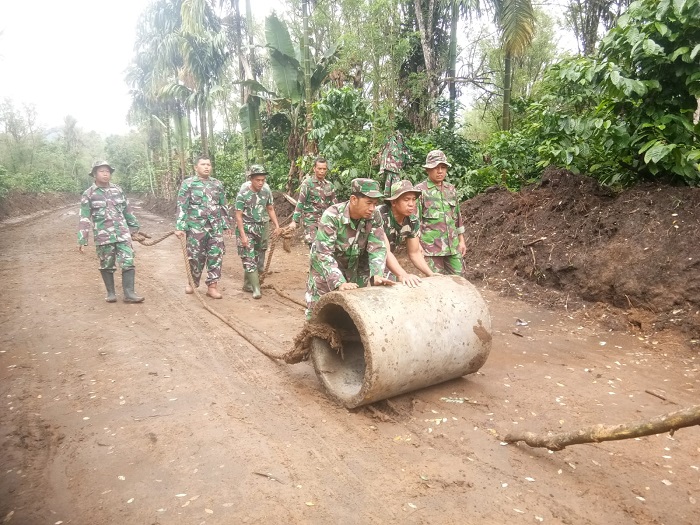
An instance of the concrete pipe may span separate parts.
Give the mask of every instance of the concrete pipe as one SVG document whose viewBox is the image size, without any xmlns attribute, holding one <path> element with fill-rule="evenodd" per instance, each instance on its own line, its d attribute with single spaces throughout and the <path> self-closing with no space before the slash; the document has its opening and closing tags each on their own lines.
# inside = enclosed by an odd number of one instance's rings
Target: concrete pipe
<svg viewBox="0 0 700 525">
<path fill-rule="evenodd" d="M 472 284 L 459 276 L 437 276 L 426 279 L 417 289 L 401 286 L 368 288 L 325 294 L 314 309 L 312 321 L 326 323 L 342 334 L 343 350 L 341 357 L 324 339 L 316 337 L 311 341 L 311 358 L 318 377 L 329 394 L 347 408 L 353 408 L 476 372 L 483 366 L 489 354 L 492 340 L 490 316 L 484 300 Z"/>
</svg>

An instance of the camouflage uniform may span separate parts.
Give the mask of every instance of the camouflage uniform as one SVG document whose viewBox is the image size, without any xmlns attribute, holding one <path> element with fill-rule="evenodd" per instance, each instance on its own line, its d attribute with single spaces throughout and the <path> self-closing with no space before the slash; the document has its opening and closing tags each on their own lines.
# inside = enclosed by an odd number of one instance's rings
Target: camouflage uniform
<svg viewBox="0 0 700 525">
<path fill-rule="evenodd" d="M 330 206 L 338 202 L 336 196 L 333 186 L 327 179 L 319 180 L 316 176 L 312 174 L 305 179 L 301 184 L 299 196 L 292 218 L 292 222 L 298 222 L 303 215 L 304 225 L 304 238 L 306 243 L 310 245 L 314 240 L 319 221 L 324 211 Z"/>
<path fill-rule="evenodd" d="M 380 174 L 385 173 L 384 195 L 388 197 L 392 195 L 391 190 L 392 186 L 401 179 L 400 173 L 404 165 L 409 160 L 409 153 L 404 141 L 403 135 L 398 130 L 386 142 L 380 154 Z"/>
<path fill-rule="evenodd" d="M 122 189 L 118 186 L 110 183 L 108 187 L 100 187 L 94 184 L 83 193 L 81 199 L 78 238 L 78 244 L 84 246 L 88 244 L 89 232 L 92 225 L 97 254 L 100 262 L 100 270 L 108 270 L 114 272 L 118 263 L 123 270 L 134 268 L 134 253 L 131 241 L 131 234 L 139 231 L 139 224 Z"/>
<path fill-rule="evenodd" d="M 383 204 L 377 208 L 382 217 L 383 223 L 383 228 L 390 245 L 392 251 L 395 251 L 398 246 L 403 243 L 409 238 L 420 238 L 420 222 L 417 216 L 413 215 L 405 217 L 402 224 L 398 224 L 393 215 L 390 204 Z"/>
<path fill-rule="evenodd" d="M 242 245 L 239 233 L 237 231 L 237 249 L 243 263 L 244 271 L 248 273 L 256 271 L 261 271 L 264 264 L 264 254 L 268 247 L 269 231 L 269 218 L 267 207 L 273 205 L 273 196 L 269 186 L 266 182 L 257 194 L 252 190 L 250 181 L 242 184 L 235 201 L 235 210 L 243 212 L 243 225 L 244 231 L 249 240 L 249 244 L 247 248 Z"/>
<path fill-rule="evenodd" d="M 222 260 L 225 250 L 223 231 L 229 229 L 229 219 L 223 184 L 219 180 L 210 177 L 205 180 L 196 175 L 183 180 L 178 195 L 178 215 L 175 228 L 186 232 L 187 246 L 187 252 L 194 283 L 198 287 L 206 263 L 207 272 L 206 285 L 217 282 L 221 279 Z"/>
<path fill-rule="evenodd" d="M 414 187 L 423 192 L 418 202 L 418 211 L 421 222 L 421 243 L 426 261 L 432 270 L 437 273 L 461 274 L 463 269 L 462 258 L 458 248 L 459 244 L 458 234 L 464 234 L 464 228 L 461 216 L 455 186 L 443 181 L 442 188 L 428 179 Z M 436 261 L 439 258 L 443 260 Z"/>
<path fill-rule="evenodd" d="M 363 288 L 368 285 L 370 277 L 384 275 L 387 253 L 381 215 L 376 208 L 372 218 L 352 220 L 349 213 L 349 201 L 329 206 L 323 214 L 319 222 L 318 230 L 310 252 L 310 266 L 305 297 L 307 305 L 306 318 L 310 319 L 312 309 L 321 296 L 336 289 L 345 282 L 352 282 Z M 353 193 L 360 187 L 368 188 L 366 181 L 372 182 L 371 189 L 380 195 L 377 183 L 369 179 L 354 179 L 352 183 Z"/>
</svg>

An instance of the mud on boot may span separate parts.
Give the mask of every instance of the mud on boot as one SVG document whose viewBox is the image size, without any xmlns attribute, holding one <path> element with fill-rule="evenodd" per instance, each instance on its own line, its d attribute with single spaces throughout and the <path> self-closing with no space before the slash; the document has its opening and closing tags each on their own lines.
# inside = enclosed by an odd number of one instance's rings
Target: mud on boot
<svg viewBox="0 0 700 525">
<path fill-rule="evenodd" d="M 101 268 L 100 272 L 107 291 L 107 295 L 104 300 L 109 303 L 113 303 L 117 301 L 117 298 L 115 290 L 114 275 L 114 270 L 102 269 Z"/>
<path fill-rule="evenodd" d="M 262 295 L 261 293 L 260 284 L 259 274 L 258 270 L 253 272 L 247 272 L 247 277 L 250 284 L 252 288 L 253 296 L 254 299 L 260 299 Z"/>
<path fill-rule="evenodd" d="M 124 298 L 123 299 L 125 303 L 139 303 L 144 301 L 144 297 L 139 296 L 134 292 L 135 280 L 135 269 L 131 268 L 132 269 L 122 270 L 122 282 L 124 294 Z"/>
</svg>

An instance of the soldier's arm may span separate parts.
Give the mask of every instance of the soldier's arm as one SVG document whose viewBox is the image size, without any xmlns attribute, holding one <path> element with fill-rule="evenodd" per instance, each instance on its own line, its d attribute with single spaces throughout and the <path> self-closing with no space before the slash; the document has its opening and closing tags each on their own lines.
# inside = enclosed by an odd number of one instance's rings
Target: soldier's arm
<svg viewBox="0 0 700 525">
<path fill-rule="evenodd" d="M 389 243 L 383 228 L 381 217 L 377 211 L 373 220 L 373 227 L 368 237 L 367 248 L 369 261 L 370 277 L 379 277 L 383 276 L 387 258 L 387 247 Z"/>
<path fill-rule="evenodd" d="M 279 228 L 279 224 L 277 218 L 276 213 L 272 204 L 270 204 L 266 206 L 266 207 L 268 214 L 275 227 L 275 233 L 278 233 Z"/>
<path fill-rule="evenodd" d="M 178 192 L 177 202 L 178 214 L 176 221 L 176 230 L 185 231 L 187 230 L 187 214 L 189 203 L 189 186 L 186 181 L 183 181 Z"/>
<path fill-rule="evenodd" d="M 425 260 L 420 244 L 419 237 L 406 238 L 407 249 L 407 253 L 413 265 L 426 276 L 433 276 L 434 274 Z"/>
<path fill-rule="evenodd" d="M 305 180 L 301 186 L 299 196 L 292 217 L 292 222 L 295 223 L 299 222 L 307 197 L 307 185 Z"/>
<path fill-rule="evenodd" d="M 331 290 L 336 290 L 346 281 L 334 255 L 334 250 L 337 240 L 337 230 L 339 225 L 332 214 L 324 212 L 319 222 L 319 226 L 314 243 L 314 248 L 311 252 L 311 264 L 313 267 L 327 283 Z"/>
<path fill-rule="evenodd" d="M 223 229 L 226 230 L 230 229 L 231 219 L 229 209 L 226 202 L 226 196 L 225 189 L 223 183 L 219 182 L 219 200 L 218 204 L 223 221 Z"/>
<path fill-rule="evenodd" d="M 78 243 L 80 246 L 84 246 L 88 244 L 89 234 L 91 226 L 91 210 L 89 198 L 84 193 L 81 198 L 80 209 L 80 216 L 78 232 Z"/>
<path fill-rule="evenodd" d="M 124 217 L 129 228 L 131 234 L 138 232 L 140 228 L 140 225 L 137 219 L 133 213 L 133 210 L 127 197 L 124 195 L 126 205 L 124 213 Z"/>
</svg>

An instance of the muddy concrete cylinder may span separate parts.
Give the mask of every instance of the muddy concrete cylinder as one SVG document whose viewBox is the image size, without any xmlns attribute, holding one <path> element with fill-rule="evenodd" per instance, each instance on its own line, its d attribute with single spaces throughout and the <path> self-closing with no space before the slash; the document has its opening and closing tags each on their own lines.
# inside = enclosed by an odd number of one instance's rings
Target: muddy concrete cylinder
<svg viewBox="0 0 700 525">
<path fill-rule="evenodd" d="M 417 289 L 399 285 L 391 287 L 373 287 L 341 292 L 332 292 L 322 297 L 314 310 L 312 320 L 330 325 L 343 336 L 342 356 L 323 339 L 314 337 L 311 344 L 311 357 L 316 373 L 329 395 L 349 409 L 476 372 L 483 366 L 490 352 L 492 338 L 490 316 L 485 302 L 474 286 L 464 279 L 456 276 L 437 276 L 426 279 Z"/>
</svg>

